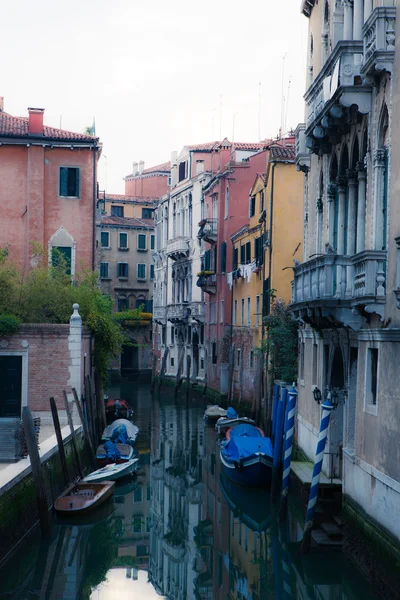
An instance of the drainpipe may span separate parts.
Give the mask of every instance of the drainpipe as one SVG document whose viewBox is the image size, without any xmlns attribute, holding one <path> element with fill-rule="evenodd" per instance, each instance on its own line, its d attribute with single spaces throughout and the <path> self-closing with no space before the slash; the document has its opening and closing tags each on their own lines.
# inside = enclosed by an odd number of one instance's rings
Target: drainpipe
<svg viewBox="0 0 400 600">
<path fill-rule="evenodd" d="M 271 409 L 271 391 L 268 384 L 269 382 L 268 372 L 269 358 L 269 352 L 268 348 L 265 356 L 264 377 L 264 416 L 267 435 L 270 435 L 271 429 L 271 422 L 272 418 Z M 273 288 L 271 284 L 272 268 L 273 234 L 273 212 L 274 190 L 274 176 L 276 163 L 272 162 L 271 180 L 270 203 L 269 237 L 269 252 L 268 269 L 269 291 Z M 268 301 L 268 314 L 270 311 L 270 295 Z M 265 328 L 263 328 L 263 341 L 265 334 Z M 263 286 L 264 286 L 265 277 L 264 275 Z"/>
<path fill-rule="evenodd" d="M 92 247 L 92 271 L 95 272 L 95 260 L 96 238 L 96 219 L 97 197 L 97 145 L 94 145 L 93 150 L 93 208 L 92 231 L 93 240 Z"/>
</svg>

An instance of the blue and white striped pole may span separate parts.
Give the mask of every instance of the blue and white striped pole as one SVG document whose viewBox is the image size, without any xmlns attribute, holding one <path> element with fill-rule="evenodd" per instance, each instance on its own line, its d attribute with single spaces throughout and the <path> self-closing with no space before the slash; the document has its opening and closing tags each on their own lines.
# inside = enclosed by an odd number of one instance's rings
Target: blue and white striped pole
<svg viewBox="0 0 400 600">
<path fill-rule="evenodd" d="M 288 395 L 287 416 L 285 424 L 284 437 L 284 458 L 283 469 L 282 492 L 280 518 L 283 519 L 286 517 L 287 502 L 288 496 L 291 460 L 293 444 L 295 421 L 295 413 L 297 397 L 297 392 L 293 385 L 293 386 Z"/>
<path fill-rule="evenodd" d="M 277 410 L 280 394 L 280 386 L 277 384 L 275 384 L 273 400 L 272 421 L 272 440 L 274 443 L 275 439 L 275 433 L 277 417 Z"/>
<path fill-rule="evenodd" d="M 279 499 L 280 479 L 282 460 L 282 450 L 283 440 L 284 422 L 288 393 L 287 387 L 281 390 L 281 396 L 277 406 L 277 414 L 275 432 L 275 437 L 273 447 L 273 465 L 272 476 L 271 497 L 273 502 L 275 502 Z"/>
<path fill-rule="evenodd" d="M 319 437 L 317 445 L 315 460 L 310 490 L 309 500 L 307 509 L 306 520 L 303 536 L 302 548 L 303 552 L 308 551 L 312 527 L 314 519 L 315 507 L 317 502 L 319 485 L 325 448 L 331 413 L 334 407 L 331 401 L 331 395 L 329 391 L 327 400 L 322 405 L 322 412 Z"/>
</svg>

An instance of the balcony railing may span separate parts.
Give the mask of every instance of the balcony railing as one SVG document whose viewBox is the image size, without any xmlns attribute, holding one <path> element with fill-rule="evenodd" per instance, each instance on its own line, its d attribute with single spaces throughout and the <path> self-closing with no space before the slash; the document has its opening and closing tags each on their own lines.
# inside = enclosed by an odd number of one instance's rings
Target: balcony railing
<svg viewBox="0 0 400 600">
<path fill-rule="evenodd" d="M 215 294 L 216 293 L 216 289 L 217 279 L 216 274 L 212 274 L 214 275 L 203 275 L 199 276 L 197 283 L 197 286 L 201 288 L 207 293 L 211 294 Z"/>
<path fill-rule="evenodd" d="M 392 72 L 395 47 L 395 31 L 396 11 L 396 7 L 376 7 L 363 27 L 364 45 L 364 55 L 361 73 L 365 76 L 372 76 L 383 71 Z"/>
<path fill-rule="evenodd" d="M 198 237 L 203 240 L 212 244 L 217 242 L 218 227 L 218 223 L 217 219 L 205 219 L 199 222 L 199 230 Z"/>
<path fill-rule="evenodd" d="M 188 321 L 191 313 L 190 308 L 190 304 L 187 302 L 184 303 L 168 305 L 167 310 L 167 316 L 168 320 L 174 323 Z"/>
<path fill-rule="evenodd" d="M 179 236 L 174 238 L 167 241 L 166 254 L 174 260 L 176 260 L 183 257 L 187 257 L 189 252 L 190 246 L 190 239 L 185 236 Z"/>
<path fill-rule="evenodd" d="M 313 307 L 324 306 L 341 309 L 347 308 L 364 310 L 369 313 L 374 312 L 378 314 L 383 318 L 383 306 L 386 296 L 386 251 L 366 250 L 351 257 L 331 254 L 322 255 L 312 259 L 294 268 L 294 278 L 292 294 L 292 305 L 294 309 L 302 307 L 309 309 Z"/>
<path fill-rule="evenodd" d="M 166 307 L 160 306 L 155 306 L 153 310 L 153 317 L 154 321 L 159 322 L 165 322 L 166 318 Z"/>
</svg>

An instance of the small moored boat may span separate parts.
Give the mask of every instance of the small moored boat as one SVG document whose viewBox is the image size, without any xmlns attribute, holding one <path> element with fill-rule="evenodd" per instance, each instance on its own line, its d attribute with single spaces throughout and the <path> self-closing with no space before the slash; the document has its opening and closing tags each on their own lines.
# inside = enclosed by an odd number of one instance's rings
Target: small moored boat
<svg viewBox="0 0 400 600">
<path fill-rule="evenodd" d="M 137 457 L 119 464 L 114 463 L 106 465 L 106 466 L 91 473 L 83 479 L 83 482 L 92 482 L 115 481 L 127 476 L 132 475 L 136 471 L 138 467 L 139 460 Z"/>
<path fill-rule="evenodd" d="M 242 485 L 263 487 L 270 486 L 272 477 L 273 451 L 271 440 L 265 437 L 261 429 L 249 424 L 241 424 L 227 431 L 225 440 L 220 443 L 220 456 L 224 473 L 233 481 Z"/>
<path fill-rule="evenodd" d="M 225 435 L 225 434 L 229 428 L 233 428 L 241 424 L 246 424 L 255 425 L 255 421 L 247 417 L 240 417 L 237 413 L 232 407 L 228 407 L 226 417 L 220 417 L 217 422 L 215 426 L 216 430 L 219 435 Z"/>
<path fill-rule="evenodd" d="M 134 450 L 132 446 L 127 444 L 114 444 L 112 449 L 108 448 L 111 443 L 112 442 L 108 441 L 103 444 L 99 445 L 96 452 L 96 460 L 100 468 L 108 464 L 118 464 L 125 463 L 133 458 L 134 458 Z"/>
<path fill-rule="evenodd" d="M 104 442 L 109 440 L 116 444 L 128 444 L 133 446 L 136 441 L 139 432 L 139 428 L 135 425 L 126 419 L 118 419 L 112 423 L 105 428 L 102 435 L 102 441 Z"/>
<path fill-rule="evenodd" d="M 85 514 L 93 510 L 98 506 L 105 502 L 112 494 L 115 483 L 111 481 L 107 481 L 100 483 L 87 483 L 81 482 L 73 485 L 68 488 L 57 499 L 54 506 L 56 511 L 63 514 Z"/>
<path fill-rule="evenodd" d="M 108 399 L 107 397 L 105 408 L 107 421 L 110 422 L 114 420 L 119 418 L 123 418 L 130 419 L 133 415 L 133 409 L 125 400 L 121 399 Z"/>
<path fill-rule="evenodd" d="M 218 419 L 221 417 L 225 417 L 227 413 L 226 409 L 221 408 L 217 405 L 209 405 L 206 410 L 204 414 L 204 419 L 207 420 L 213 420 Z"/>
</svg>

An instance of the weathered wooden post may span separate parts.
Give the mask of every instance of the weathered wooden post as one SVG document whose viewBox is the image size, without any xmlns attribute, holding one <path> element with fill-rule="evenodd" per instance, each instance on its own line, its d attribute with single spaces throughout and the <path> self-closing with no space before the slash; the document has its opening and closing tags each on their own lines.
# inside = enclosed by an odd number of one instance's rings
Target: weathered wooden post
<svg viewBox="0 0 400 600">
<path fill-rule="evenodd" d="M 69 425 L 71 433 L 71 439 L 77 468 L 79 476 L 82 477 L 83 475 L 83 470 L 82 470 L 78 451 L 75 432 L 73 421 L 67 395 L 65 389 L 63 392 L 66 411 Z"/>
<path fill-rule="evenodd" d="M 66 486 L 67 488 L 69 484 L 69 477 L 68 470 L 63 442 L 61 433 L 61 429 L 55 400 L 52 396 L 50 399 L 50 404 L 54 426 L 56 435 L 59 452 L 62 469 Z"/>
<path fill-rule="evenodd" d="M 41 532 L 43 537 L 49 537 L 51 529 L 46 494 L 45 480 L 43 475 L 41 462 L 37 443 L 32 415 L 29 407 L 25 406 L 22 410 L 22 417 L 26 441 L 31 464 L 33 478 L 35 483 L 36 491 L 36 496 Z"/>
<path fill-rule="evenodd" d="M 72 387 L 72 391 L 74 398 L 75 404 L 77 408 L 78 412 L 82 425 L 84 433 L 84 436 L 91 461 L 92 465 L 96 468 L 96 463 L 95 454 L 89 432 L 87 424 L 83 414 L 82 408 L 80 403 L 76 389 Z"/>
<path fill-rule="evenodd" d="M 315 461 L 313 471 L 308 505 L 302 543 L 301 548 L 303 553 L 307 553 L 310 549 L 311 535 L 314 519 L 315 507 L 317 502 L 319 485 L 326 442 L 331 414 L 334 407 L 331 401 L 331 394 L 329 391 L 327 400 L 322 405 L 322 411 L 319 436 L 316 451 Z"/>
<path fill-rule="evenodd" d="M 282 461 L 282 448 L 283 436 L 284 418 L 288 393 L 288 391 L 285 387 L 281 392 L 281 397 L 278 403 L 277 410 L 277 417 L 275 431 L 275 438 L 273 446 L 273 469 L 272 478 L 271 497 L 273 502 L 277 501 L 279 494 L 279 479 Z"/>
</svg>

